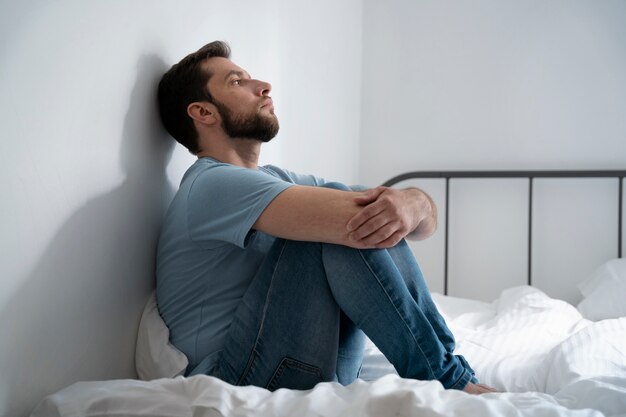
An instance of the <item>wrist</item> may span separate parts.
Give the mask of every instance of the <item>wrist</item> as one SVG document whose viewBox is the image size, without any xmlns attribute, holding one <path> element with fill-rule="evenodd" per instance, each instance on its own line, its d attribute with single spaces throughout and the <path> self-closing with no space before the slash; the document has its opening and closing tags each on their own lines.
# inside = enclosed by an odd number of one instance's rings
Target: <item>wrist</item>
<svg viewBox="0 0 626 417">
<path fill-rule="evenodd" d="M 425 192 L 417 188 L 412 188 L 412 189 L 416 196 L 414 200 L 415 204 L 415 212 L 416 226 L 410 234 L 410 238 L 413 240 L 422 240 L 432 235 L 437 230 L 437 208 L 433 199 Z"/>
</svg>

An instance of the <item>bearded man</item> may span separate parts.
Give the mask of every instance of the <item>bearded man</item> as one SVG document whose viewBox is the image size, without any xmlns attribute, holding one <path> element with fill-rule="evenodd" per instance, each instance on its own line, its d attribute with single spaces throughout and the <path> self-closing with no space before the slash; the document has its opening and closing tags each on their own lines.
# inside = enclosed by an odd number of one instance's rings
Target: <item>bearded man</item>
<svg viewBox="0 0 626 417">
<path fill-rule="evenodd" d="M 235 385 L 254 385 L 273 390 L 280 388 L 309 389 L 319 382 L 337 381 L 347 386 L 359 376 L 366 334 L 404 377 L 440 381 L 445 388 L 461 389 L 473 393 L 490 392 L 490 388 L 477 383 L 474 373 L 462 356 L 454 355 L 455 340 L 433 303 L 420 269 L 403 238 L 425 239 L 435 231 L 437 215 L 433 200 L 418 188 L 399 190 L 387 188 L 355 189 L 310 175 L 301 175 L 273 166 L 257 166 L 261 145 L 276 136 L 279 126 L 270 94 L 271 84 L 253 78 L 230 60 L 230 49 L 225 42 L 210 42 L 175 65 L 163 76 L 158 89 L 159 110 L 164 126 L 172 136 L 198 158 L 186 172 L 164 220 L 157 253 L 157 296 L 159 311 L 170 330 L 170 341 L 190 360 L 185 375 L 208 374 Z"/>
</svg>

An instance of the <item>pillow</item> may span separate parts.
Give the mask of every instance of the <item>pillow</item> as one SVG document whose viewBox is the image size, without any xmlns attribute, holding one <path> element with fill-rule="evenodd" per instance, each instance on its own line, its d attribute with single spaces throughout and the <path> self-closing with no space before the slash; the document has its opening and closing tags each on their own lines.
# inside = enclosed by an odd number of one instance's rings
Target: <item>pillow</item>
<svg viewBox="0 0 626 417">
<path fill-rule="evenodd" d="M 185 355 L 173 346 L 169 341 L 169 330 L 163 321 L 158 311 L 155 292 L 153 291 L 148 300 L 144 308 L 139 326 L 135 357 L 136 367 L 139 378 L 145 380 L 149 380 L 161 378 L 171 378 L 183 374 L 188 364 L 188 360 Z"/>
<path fill-rule="evenodd" d="M 624 317 L 626 316 L 626 282 L 626 258 L 620 258 L 611 260 L 604 264 L 593 273 L 590 278 L 579 284 L 578 287 L 583 296 L 583 300 L 577 306 L 579 311 L 585 318 L 595 321 L 606 319 Z"/>
</svg>

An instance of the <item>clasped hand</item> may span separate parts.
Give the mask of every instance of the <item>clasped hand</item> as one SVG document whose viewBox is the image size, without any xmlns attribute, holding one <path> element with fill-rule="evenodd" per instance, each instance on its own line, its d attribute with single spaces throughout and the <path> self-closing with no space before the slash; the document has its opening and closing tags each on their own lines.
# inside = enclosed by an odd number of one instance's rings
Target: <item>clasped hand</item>
<svg viewBox="0 0 626 417">
<path fill-rule="evenodd" d="M 389 248 L 394 246 L 410 233 L 419 228 L 421 223 L 427 223 L 432 220 L 433 208 L 430 201 L 420 189 L 410 189 L 400 190 L 381 186 L 361 193 L 353 201 L 363 207 L 347 224 L 348 236 L 350 240 L 356 247 L 369 248 Z"/>
</svg>

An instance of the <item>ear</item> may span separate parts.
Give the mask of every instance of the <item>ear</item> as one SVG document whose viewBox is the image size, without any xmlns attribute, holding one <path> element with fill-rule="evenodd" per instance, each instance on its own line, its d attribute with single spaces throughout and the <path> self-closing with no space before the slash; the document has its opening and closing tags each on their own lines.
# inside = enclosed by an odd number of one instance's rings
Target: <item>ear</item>
<svg viewBox="0 0 626 417">
<path fill-rule="evenodd" d="M 194 120 L 200 123 L 207 125 L 213 125 L 218 121 L 216 116 L 218 114 L 214 105 L 210 103 L 206 102 L 194 102 L 189 104 L 187 108 L 187 114 Z"/>
</svg>

